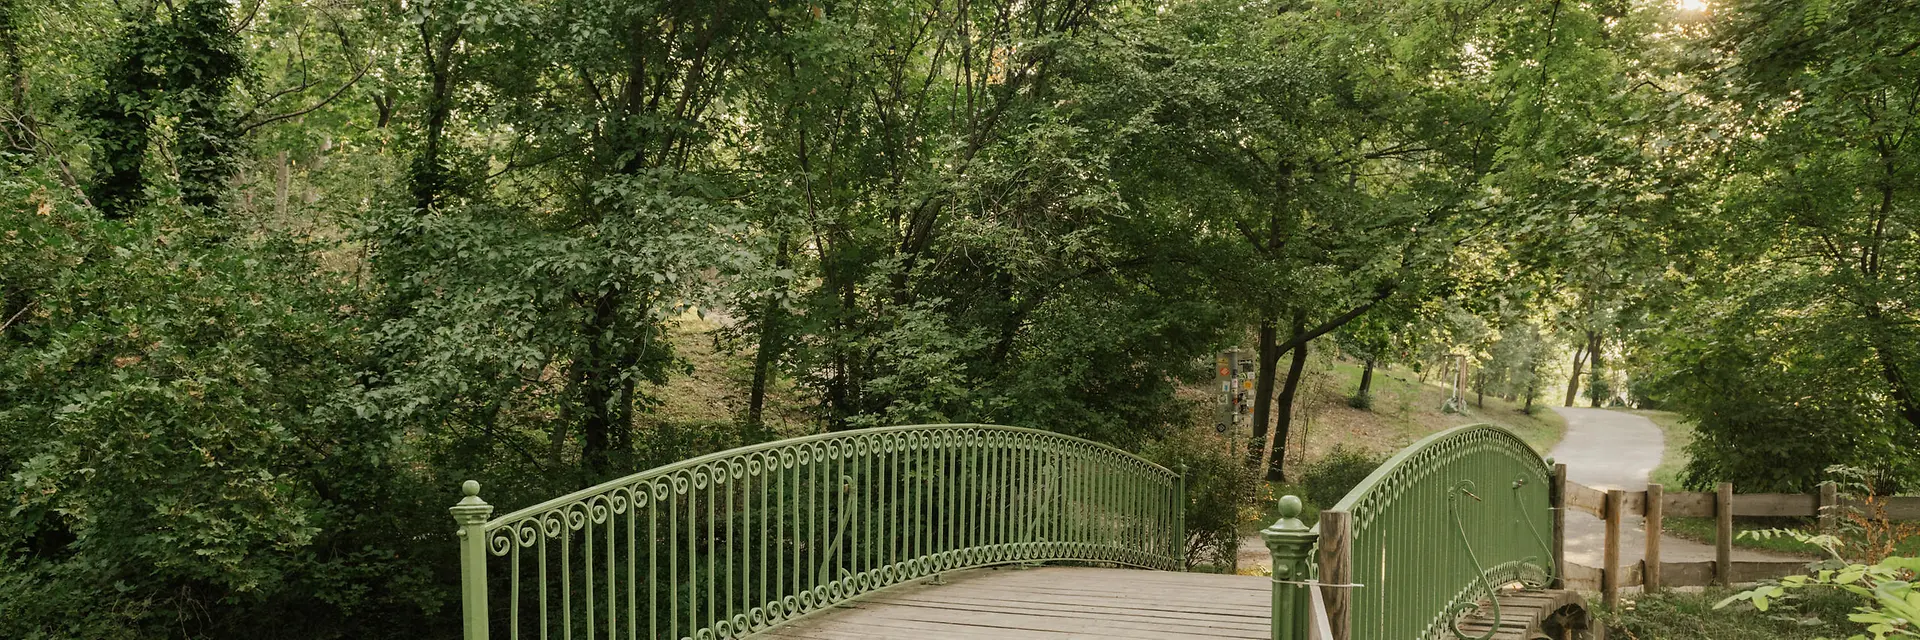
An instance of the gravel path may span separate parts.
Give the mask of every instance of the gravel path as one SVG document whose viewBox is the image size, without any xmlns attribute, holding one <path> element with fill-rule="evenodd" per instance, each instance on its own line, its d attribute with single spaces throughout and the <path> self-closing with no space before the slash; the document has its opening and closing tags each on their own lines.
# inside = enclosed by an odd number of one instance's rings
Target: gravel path
<svg viewBox="0 0 1920 640">
<path fill-rule="evenodd" d="M 1638 491 L 1646 489 L 1650 472 L 1661 463 L 1665 447 L 1662 429 L 1644 417 L 1625 412 L 1602 409 L 1555 407 L 1555 411 L 1567 420 L 1566 436 L 1549 454 L 1556 462 L 1568 465 L 1569 480 L 1600 490 L 1615 489 Z M 1568 562 L 1595 567 L 1601 565 L 1604 540 L 1604 522 L 1582 512 L 1570 512 L 1567 518 L 1566 558 Z M 1662 562 L 1694 562 L 1715 560 L 1715 550 L 1712 546 L 1667 535 L 1661 541 Z M 1644 518 L 1629 516 L 1622 521 L 1621 559 L 1624 564 L 1643 559 L 1646 533 Z M 1801 559 L 1795 556 L 1735 548 L 1734 560 L 1788 560 Z"/>
</svg>

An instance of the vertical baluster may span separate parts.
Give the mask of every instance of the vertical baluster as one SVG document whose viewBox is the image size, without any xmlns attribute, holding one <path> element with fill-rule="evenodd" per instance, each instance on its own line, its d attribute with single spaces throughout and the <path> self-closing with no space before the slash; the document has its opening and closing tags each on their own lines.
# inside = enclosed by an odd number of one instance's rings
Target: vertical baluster
<svg viewBox="0 0 1920 640">
<path fill-rule="evenodd" d="M 777 474 L 778 486 L 774 512 L 774 531 L 775 541 L 774 548 L 780 552 L 780 557 L 774 560 L 773 596 L 784 604 L 785 596 L 789 594 L 786 573 L 786 565 L 789 560 L 786 551 L 787 522 L 789 501 L 788 494 L 790 487 L 788 480 L 788 472 L 779 454 L 775 453 L 773 457 L 776 468 L 767 470 L 771 474 Z M 791 615 L 783 606 L 781 619 Z"/>
<path fill-rule="evenodd" d="M 972 527 L 974 520 L 974 504 L 977 500 L 974 495 L 973 485 L 976 480 L 972 475 L 976 453 L 973 443 L 962 441 L 962 454 L 958 476 L 957 498 L 959 502 L 959 536 L 955 543 L 955 550 L 967 549 L 973 545 Z"/>
<path fill-rule="evenodd" d="M 790 573 L 790 594 L 797 598 L 801 595 L 803 582 L 801 577 L 806 573 L 805 554 L 811 547 L 804 534 L 805 530 L 804 526 L 810 516 L 810 509 L 803 513 L 803 506 L 807 504 L 804 494 L 810 485 L 806 480 L 807 474 L 811 473 L 810 465 L 803 465 L 796 457 L 796 465 L 793 470 L 791 495 L 792 509 L 792 569 Z M 795 611 L 788 611 L 789 617 L 798 615 L 798 606 Z"/>
<path fill-rule="evenodd" d="M 549 619 L 550 606 L 548 593 L 550 585 L 548 570 L 548 555 L 546 530 L 543 522 L 535 522 L 540 529 L 537 533 L 538 549 L 538 572 L 540 588 L 539 598 L 540 620 L 540 639 L 548 640 L 551 626 Z"/>
<path fill-rule="evenodd" d="M 807 544 L 807 563 L 797 573 L 796 579 L 803 588 L 809 587 L 813 576 L 817 576 L 820 568 L 819 547 L 825 541 L 821 535 L 820 518 L 821 489 L 820 477 L 826 461 L 816 457 L 815 463 L 809 471 L 808 493 L 809 509 L 807 535 L 801 539 Z M 809 576 L 803 579 L 800 575 Z"/>
<path fill-rule="evenodd" d="M 1111 467 L 1104 458 L 1108 457 L 1104 451 L 1096 450 L 1094 454 L 1094 463 L 1099 485 L 1098 497 L 1099 501 L 1098 542 L 1101 546 L 1110 548 L 1114 546 L 1114 531 L 1112 527 L 1112 521 L 1115 510 L 1115 484 Z"/>
<path fill-rule="evenodd" d="M 630 489 L 627 513 L 626 531 L 627 587 L 627 611 L 629 615 L 628 630 L 629 640 L 638 640 L 639 618 L 637 606 L 637 596 L 640 585 L 638 579 L 636 534 L 637 522 L 641 501 L 638 497 L 642 485 L 637 484 Z"/>
<path fill-rule="evenodd" d="M 1002 457 L 1002 485 L 1000 491 L 1002 498 L 1001 518 L 1002 524 L 999 544 L 1008 558 L 1019 559 L 1012 544 L 1016 539 L 1022 523 L 1018 516 L 1020 507 L 1020 488 L 1026 486 L 1019 483 L 1021 454 L 1018 434 L 1008 434 L 1003 444 Z"/>
<path fill-rule="evenodd" d="M 720 581 L 717 562 L 717 510 L 719 498 L 715 493 L 721 490 L 720 482 L 710 468 L 702 472 L 708 473 L 708 494 L 706 498 L 705 524 L 706 560 L 705 571 L 707 591 L 705 601 L 706 612 L 697 629 L 711 629 L 719 614 L 718 587 Z"/>
<path fill-rule="evenodd" d="M 893 434 L 888 434 L 882 438 L 888 443 L 887 462 L 883 467 L 887 478 L 885 485 L 888 497 L 886 509 L 887 517 L 882 520 L 885 527 L 886 555 L 882 566 L 896 567 L 895 573 L 897 577 L 897 562 L 899 558 L 902 508 L 902 498 L 899 486 L 902 474 L 900 466 L 901 444 Z"/>
<path fill-rule="evenodd" d="M 573 619 L 571 601 L 571 538 L 571 525 L 563 511 L 563 520 L 561 532 L 561 567 L 562 633 L 563 637 L 569 640 L 573 638 L 572 627 Z"/>
<path fill-rule="evenodd" d="M 593 536 L 594 528 L 591 508 L 590 504 L 585 510 L 581 539 L 584 541 L 584 551 L 581 560 L 584 595 L 582 610 L 585 615 L 586 637 L 590 639 L 594 637 L 595 626 L 594 607 L 594 541 Z"/>
<path fill-rule="evenodd" d="M 1065 486 L 1062 540 L 1068 544 L 1067 549 L 1076 549 L 1080 541 L 1079 536 L 1078 520 L 1080 509 L 1080 488 L 1082 484 L 1077 446 L 1068 443 L 1068 450 L 1062 455 L 1063 471 L 1062 476 L 1066 483 Z"/>
<path fill-rule="evenodd" d="M 669 561 L 668 580 L 665 586 L 669 591 L 669 640 L 677 640 L 681 637 L 679 631 L 680 608 L 679 569 L 679 542 L 681 527 L 679 512 L 680 494 L 674 487 L 671 476 L 667 479 L 669 490 L 668 506 L 669 538 L 666 547 Z"/>
<path fill-rule="evenodd" d="M 703 601 L 699 594 L 702 574 L 696 545 L 700 535 L 699 509 L 701 494 L 698 483 L 693 480 L 701 471 L 697 468 L 689 469 L 689 483 L 687 495 L 686 527 L 683 533 L 686 553 L 687 617 L 686 636 L 694 636 L 701 628 L 701 608 Z"/>
<path fill-rule="evenodd" d="M 647 585 L 649 623 L 648 627 L 650 640 L 658 640 L 659 635 L 658 604 L 657 598 L 660 587 L 658 572 L 659 539 L 658 528 L 658 520 L 660 501 L 658 493 L 650 495 L 648 515 L 649 523 L 648 547 L 649 569 Z M 651 493 L 650 483 L 642 486 Z"/>
<path fill-rule="evenodd" d="M 728 464 L 722 463 L 719 470 L 720 477 L 726 478 L 724 484 L 716 482 L 715 487 L 725 493 L 724 530 L 724 546 L 717 552 L 724 557 L 720 565 L 725 573 L 724 608 L 720 610 L 723 617 L 718 619 L 730 622 L 736 618 L 739 592 L 739 581 L 735 564 L 735 521 L 739 514 L 736 507 L 736 499 L 737 489 Z M 709 544 L 714 544 L 716 540 L 710 539 Z"/>
<path fill-rule="evenodd" d="M 985 548 L 987 542 L 987 536 L 990 529 L 989 515 L 987 510 L 988 502 L 988 471 L 990 452 L 987 442 L 988 434 L 982 433 L 977 436 L 974 445 L 975 450 L 972 488 L 973 498 L 970 505 L 975 518 L 971 531 L 973 535 L 969 547 L 977 549 Z"/>
<path fill-rule="evenodd" d="M 954 530 L 961 514 L 954 510 L 954 484 L 960 480 L 960 473 L 954 470 L 954 460 L 956 456 L 952 442 L 941 442 L 941 473 L 933 480 L 935 488 L 939 488 L 939 513 L 935 513 L 939 519 L 939 550 L 941 550 L 941 567 L 947 566 L 947 552 L 954 550 Z"/>
<path fill-rule="evenodd" d="M 772 613 L 768 605 L 771 592 L 769 588 L 768 551 L 770 545 L 768 521 L 774 516 L 769 512 L 770 497 L 774 468 L 763 463 L 759 496 L 760 529 L 757 538 L 759 542 L 759 569 L 755 580 L 760 586 L 758 604 L 766 615 L 767 621 L 772 622 Z M 773 460 L 777 465 L 777 456 L 768 457 L 763 455 L 763 460 Z"/>
<path fill-rule="evenodd" d="M 616 558 L 614 533 L 616 520 L 611 509 L 611 498 L 609 497 L 607 518 L 605 529 L 605 540 L 606 582 L 605 586 L 607 610 L 605 618 L 608 638 L 613 638 L 617 632 L 617 615 L 616 615 L 618 587 L 616 580 Z M 589 638 L 594 637 L 590 631 Z"/>
<path fill-rule="evenodd" d="M 997 441 L 997 433 L 989 432 L 983 436 L 981 495 L 982 529 L 981 546 L 991 554 L 997 542 L 998 527 L 1000 519 L 998 512 L 999 503 L 998 470 L 999 447 Z"/>
<path fill-rule="evenodd" d="M 854 576 L 866 574 L 876 569 L 876 549 L 879 542 L 878 529 L 881 505 L 879 488 L 881 472 L 877 438 L 869 438 L 870 445 L 867 453 L 860 458 L 862 481 L 855 487 L 862 506 L 856 513 L 860 521 L 859 554 Z"/>
<path fill-rule="evenodd" d="M 518 541 L 518 533 L 517 528 L 508 530 L 514 535 L 510 553 L 510 610 L 509 614 L 510 626 L 509 640 L 519 640 L 521 627 L 520 619 L 521 599 L 521 568 L 520 557 L 522 548 Z"/>
</svg>

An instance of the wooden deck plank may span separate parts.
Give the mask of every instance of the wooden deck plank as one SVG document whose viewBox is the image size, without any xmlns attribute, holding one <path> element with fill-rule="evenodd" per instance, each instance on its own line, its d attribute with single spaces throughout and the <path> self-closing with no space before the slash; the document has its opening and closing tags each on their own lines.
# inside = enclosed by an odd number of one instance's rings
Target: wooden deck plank
<svg viewBox="0 0 1920 640">
<path fill-rule="evenodd" d="M 1076 567 L 982 569 L 947 574 L 948 585 L 912 584 L 891 588 L 767 631 L 756 637 L 795 640 L 956 640 L 976 638 L 1023 640 L 1085 640 L 1118 638 L 1142 640 L 1260 640 L 1269 637 L 1270 580 L 1258 577 Z"/>
<path fill-rule="evenodd" d="M 870 602 L 915 605 L 965 605 L 979 607 L 994 607 L 1011 610 L 1057 611 L 1064 614 L 1089 615 L 1128 616 L 1148 618 L 1168 618 L 1212 622 L 1266 625 L 1266 616 L 1254 614 L 1246 610 L 1234 611 L 1219 610 L 1203 611 L 1186 608 L 1138 608 L 1093 602 L 1037 599 L 1015 599 L 953 596 L 941 593 L 937 596 L 907 595 L 875 598 Z"/>
</svg>

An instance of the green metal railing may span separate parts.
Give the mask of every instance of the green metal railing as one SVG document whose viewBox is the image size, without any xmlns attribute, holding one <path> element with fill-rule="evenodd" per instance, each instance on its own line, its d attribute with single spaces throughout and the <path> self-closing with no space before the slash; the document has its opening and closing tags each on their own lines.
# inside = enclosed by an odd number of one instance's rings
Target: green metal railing
<svg viewBox="0 0 1920 640">
<path fill-rule="evenodd" d="M 1182 568 L 1184 482 L 1173 472 L 1113 447 L 1044 431 L 991 425 L 925 425 L 847 431 L 760 444 L 712 454 L 636 474 L 494 518 L 474 482 L 464 484 L 465 498 L 451 510 L 460 528 L 465 639 L 627 638 L 715 640 L 742 637 L 887 586 L 965 568 L 1040 561 L 1088 561 L 1158 569 Z"/>
<path fill-rule="evenodd" d="M 1468 425 L 1433 434 L 1395 455 L 1347 494 L 1312 531 L 1284 519 L 1266 533 L 1274 553 L 1276 600 L 1273 637 L 1277 640 L 1303 638 L 1307 627 L 1296 612 L 1307 611 L 1308 583 L 1329 583 L 1332 636 L 1362 640 L 1414 640 L 1443 637 L 1483 640 L 1493 633 L 1467 634 L 1456 626 L 1462 615 L 1476 612 L 1498 618 L 1495 590 L 1507 584 L 1545 586 L 1553 581 L 1550 467 L 1530 446 L 1509 431 L 1489 425 Z M 1320 529 L 1330 521 L 1344 521 L 1349 534 L 1332 537 Z"/>
</svg>

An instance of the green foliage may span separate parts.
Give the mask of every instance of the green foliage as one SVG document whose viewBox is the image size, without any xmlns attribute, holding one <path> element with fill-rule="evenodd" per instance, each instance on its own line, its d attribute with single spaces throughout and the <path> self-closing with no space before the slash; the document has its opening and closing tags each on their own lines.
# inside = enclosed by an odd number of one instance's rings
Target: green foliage
<svg viewBox="0 0 1920 640">
<path fill-rule="evenodd" d="M 1920 559 L 1894 556 L 1871 565 L 1855 564 L 1821 569 L 1812 574 L 1788 576 L 1775 583 L 1752 588 L 1730 596 L 1715 604 L 1715 608 L 1724 608 L 1739 603 L 1765 613 L 1786 599 L 1796 599 L 1810 591 L 1834 590 L 1851 595 L 1856 608 L 1846 619 L 1865 627 L 1863 632 L 1847 636 L 1852 640 L 1920 637 L 1920 629 L 1916 629 L 1912 621 L 1920 619 L 1920 595 L 1911 582 L 1920 564 Z M 1815 537 L 1796 533 L 1810 543 L 1820 543 Z"/>
<path fill-rule="evenodd" d="M 1785 640 L 1813 640 L 1860 628 L 1846 619 L 1852 604 L 1844 594 L 1812 592 L 1791 611 L 1777 607 L 1763 614 L 1741 607 L 1714 608 L 1714 604 L 1725 597 L 1724 591 L 1711 590 L 1702 594 L 1673 591 L 1639 596 L 1618 610 L 1598 612 L 1598 621 L 1607 625 L 1611 633 L 1630 638 L 1670 640 L 1728 640 L 1754 638 Z"/>
<path fill-rule="evenodd" d="M 1914 8 L 1848 1 L 1739 0 L 1697 24 L 1653 5 L 1378 3 L 1197 0 L 1173 5 L 871 0 L 822 4 L 733 0 L 301 2 L 0 2 L 0 130 L 0 478 L 11 503 L 0 525 L 0 637 L 412 637 L 444 633 L 451 615 L 444 490 L 474 478 L 506 509 L 591 481 L 783 433 L 746 408 L 741 423 L 649 416 L 689 364 L 668 337 L 674 317 L 705 311 L 754 363 L 740 393 L 813 419 L 786 431 L 932 421 L 996 421 L 1086 436 L 1189 466 L 1189 555 L 1218 564 L 1232 556 L 1256 493 L 1234 444 L 1186 428 L 1209 354 L 1267 326 L 1269 365 L 1290 348 L 1427 367 L 1458 349 L 1470 354 L 1480 392 L 1533 399 L 1564 354 L 1552 337 L 1600 347 L 1590 372 L 1700 418 L 1691 483 L 1733 480 L 1752 490 L 1805 490 L 1828 463 L 1870 465 L 1893 484 L 1910 480 L 1920 405 L 1905 383 L 1916 365 L 1915 210 Z M 1331 505 L 1378 461 L 1345 449 L 1305 470 L 1311 502 Z"/>
<path fill-rule="evenodd" d="M 0 341 L 0 469 L 12 502 L 0 529 L 9 575 L 0 588 L 0 636 L 17 637 L 219 635 L 235 621 L 206 611 L 259 612 L 286 621 L 352 616 L 366 624 L 386 612 L 421 614 L 443 601 L 429 567 L 396 558 L 421 543 L 401 531 L 424 523 L 411 496 L 426 497 L 392 457 L 397 431 L 344 412 L 354 396 L 348 384 L 366 346 L 359 324 L 339 313 L 357 302 L 348 289 L 313 265 L 315 248 L 280 239 L 245 245 L 205 244 L 191 210 L 177 209 L 131 225 L 108 221 L 34 180 L 0 180 L 4 266 L 0 291 L 17 309 Z M 313 637 L 363 634 L 361 623 L 316 626 Z"/>
<path fill-rule="evenodd" d="M 1262 512 L 1252 500 L 1256 495 L 1256 479 L 1244 469 L 1238 444 L 1205 428 L 1189 427 L 1166 435 L 1147 446 L 1143 455 L 1163 465 L 1183 473 L 1185 478 L 1187 539 L 1185 549 L 1188 565 L 1233 566 L 1246 525 L 1256 522 Z"/>
<path fill-rule="evenodd" d="M 1307 501 L 1319 505 L 1334 505 L 1383 463 L 1386 457 L 1342 445 L 1337 445 L 1321 457 L 1305 465 L 1301 472 L 1301 481 Z"/>
<path fill-rule="evenodd" d="M 1920 60 L 1909 54 L 1920 30 L 1915 6 L 1857 2 L 1809 3 L 1751 0 L 1716 6 L 1711 19 L 1683 32 L 1694 40 L 1674 63 L 1678 79 L 1707 99 L 1690 105 L 1676 99 L 1668 113 L 1699 124 L 1682 145 L 1726 160 L 1713 166 L 1720 205 L 1681 215 L 1664 226 L 1671 238 L 1711 248 L 1712 262 L 1684 269 L 1687 296 L 1648 343 L 1656 352 L 1648 376 L 1662 398 L 1700 423 L 1689 482 L 1733 481 L 1750 490 L 1803 491 L 1832 463 L 1868 467 L 1904 482 L 1912 482 L 1915 459 L 1909 443 L 1920 433 L 1920 405 L 1910 384 L 1916 361 L 1913 308 L 1920 291 L 1904 274 L 1920 257 L 1913 233 L 1920 196 L 1920 150 L 1905 133 L 1920 125 L 1920 89 L 1907 80 L 1920 73 Z"/>
<path fill-rule="evenodd" d="M 1843 464 L 1870 468 L 1902 483 L 1913 477 L 1913 461 L 1899 444 L 1903 427 L 1894 407 L 1886 403 L 1884 382 L 1860 372 L 1872 368 L 1871 350 L 1856 334 L 1840 331 L 1802 310 L 1770 309 L 1772 297 L 1765 297 L 1697 318 L 1703 329 L 1691 337 L 1672 336 L 1664 346 L 1668 360 L 1683 366 L 1654 379 L 1666 397 L 1685 409 L 1695 423 L 1694 439 L 1686 448 L 1691 459 L 1683 477 L 1689 488 L 1704 488 L 1718 482 L 1732 482 L 1750 492 L 1811 492 L 1832 465 Z"/>
</svg>

